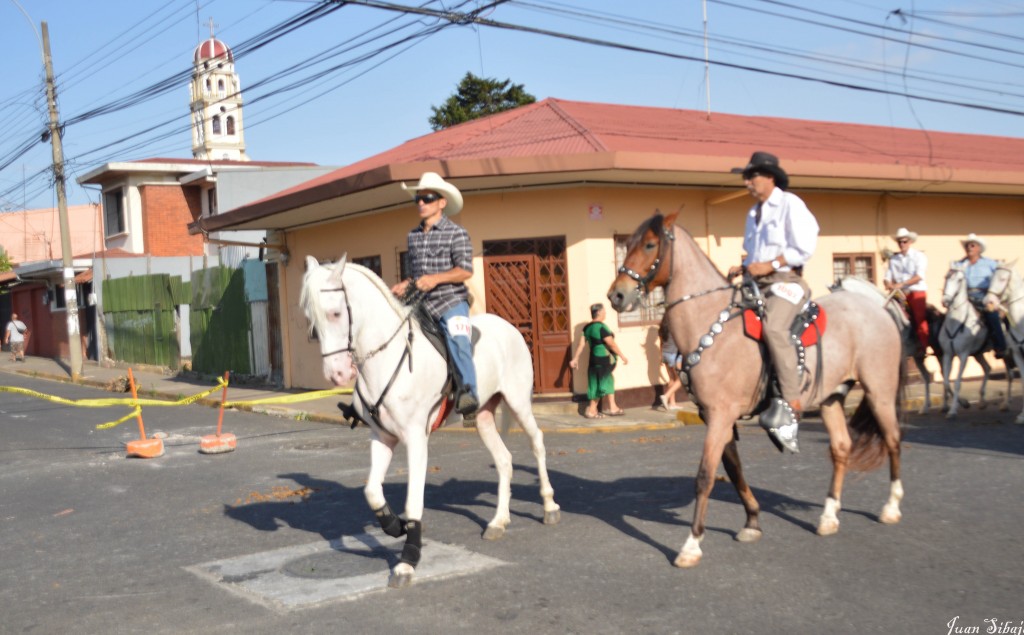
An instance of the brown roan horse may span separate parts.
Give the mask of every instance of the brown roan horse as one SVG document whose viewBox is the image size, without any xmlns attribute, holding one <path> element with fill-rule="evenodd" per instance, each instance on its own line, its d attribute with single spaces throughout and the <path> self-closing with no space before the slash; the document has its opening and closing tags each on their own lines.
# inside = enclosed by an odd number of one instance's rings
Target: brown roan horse
<svg viewBox="0 0 1024 635">
<path fill-rule="evenodd" d="M 642 223 L 630 240 L 624 262 L 607 295 L 616 311 L 631 311 L 651 288 L 664 287 L 666 314 L 671 334 L 689 367 L 687 385 L 707 427 L 699 470 L 695 482 L 695 509 L 690 534 L 673 564 L 689 568 L 699 564 L 708 502 L 720 460 L 738 493 L 746 513 L 746 524 L 735 538 L 743 543 L 760 540 L 759 505 L 744 477 L 737 446 L 736 421 L 757 412 L 765 383 L 762 372 L 765 363 L 758 343 L 745 335 L 734 300 L 739 294 L 701 250 L 687 230 L 675 225 L 676 215 L 656 215 Z M 815 300 L 828 316 L 827 329 L 821 337 L 821 346 L 807 346 L 801 401 L 807 409 L 819 408 L 830 440 L 833 475 L 816 532 L 822 536 L 836 533 L 844 478 L 847 470 L 869 470 L 881 465 L 887 453 L 890 467 L 890 492 L 878 520 L 888 524 L 899 523 L 901 498 L 899 405 L 903 386 L 901 335 L 891 316 L 880 305 L 852 292 L 839 291 Z M 858 381 L 863 389 L 863 399 L 848 423 L 843 405 L 849 390 Z"/>
</svg>

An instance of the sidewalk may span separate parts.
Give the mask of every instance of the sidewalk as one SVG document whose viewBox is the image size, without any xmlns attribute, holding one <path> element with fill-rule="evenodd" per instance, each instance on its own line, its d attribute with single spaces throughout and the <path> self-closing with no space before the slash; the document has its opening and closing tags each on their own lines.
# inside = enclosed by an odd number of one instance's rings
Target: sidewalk
<svg viewBox="0 0 1024 635">
<path fill-rule="evenodd" d="M 627 408 L 624 416 L 588 420 L 579 415 L 578 404 L 567 401 L 534 403 L 534 415 L 544 432 L 608 432 L 628 430 L 653 430 L 701 424 L 696 407 L 688 401 L 681 411 L 670 412 L 658 411 L 647 407 Z M 351 402 L 351 395 L 338 395 L 287 404 L 248 404 L 244 402 L 301 394 L 306 391 L 276 389 L 268 386 L 234 385 L 229 381 L 227 400 L 238 403 L 237 409 L 279 417 L 349 425 L 336 406 L 339 401 Z M 175 401 L 216 387 L 216 381 L 176 376 L 161 368 L 133 365 L 132 370 L 139 397 Z M 13 373 L 55 381 L 71 383 L 70 372 L 65 364 L 49 358 L 25 356 L 25 362 L 12 362 L 5 352 L 0 358 L 0 373 Z M 124 395 L 127 390 L 127 365 L 108 367 L 87 360 L 78 384 Z M 923 384 L 917 383 L 907 386 L 906 412 L 917 412 L 923 401 Z M 979 397 L 980 381 L 964 381 L 962 396 L 973 403 Z M 989 386 L 988 401 L 1000 400 L 1005 387 L 1001 380 L 992 380 Z M 219 407 L 223 391 L 217 390 L 198 402 L 213 407 Z M 441 430 L 449 431 L 466 429 L 455 414 Z M 931 389 L 933 408 L 941 404 L 941 383 L 933 383 Z M 846 403 L 849 411 L 859 402 L 860 394 L 856 389 Z M 6 384 L 0 374 L 0 385 Z"/>
</svg>

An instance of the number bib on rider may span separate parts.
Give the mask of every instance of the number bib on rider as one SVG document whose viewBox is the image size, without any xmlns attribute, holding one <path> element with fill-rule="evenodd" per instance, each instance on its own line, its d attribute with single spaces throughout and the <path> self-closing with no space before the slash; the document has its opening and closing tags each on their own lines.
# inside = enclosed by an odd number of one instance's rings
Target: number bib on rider
<svg viewBox="0 0 1024 635">
<path fill-rule="evenodd" d="M 777 282 L 770 285 L 770 290 L 772 295 L 785 300 L 795 305 L 797 305 L 803 302 L 804 292 L 802 287 L 796 283 Z"/>
<path fill-rule="evenodd" d="M 471 337 L 471 324 L 469 318 L 464 316 L 454 316 L 447 320 L 447 326 L 450 336 L 454 338 L 460 336 Z"/>
</svg>

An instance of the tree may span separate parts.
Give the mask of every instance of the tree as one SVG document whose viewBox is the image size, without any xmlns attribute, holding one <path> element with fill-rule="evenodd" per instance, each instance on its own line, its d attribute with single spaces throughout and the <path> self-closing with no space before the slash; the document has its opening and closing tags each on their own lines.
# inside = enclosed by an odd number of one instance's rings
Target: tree
<svg viewBox="0 0 1024 635">
<path fill-rule="evenodd" d="M 502 81 L 492 78 L 480 78 L 468 72 L 458 85 L 456 93 L 451 96 L 439 107 L 431 106 L 433 113 L 429 120 L 429 124 L 435 131 L 474 119 L 492 114 L 509 110 L 535 102 L 536 98 L 525 91 L 523 84 L 512 84 L 509 79 Z"/>
<path fill-rule="evenodd" d="M 13 267 L 12 263 L 5 249 L 0 245 L 0 272 L 4 272 L 11 271 Z"/>
</svg>

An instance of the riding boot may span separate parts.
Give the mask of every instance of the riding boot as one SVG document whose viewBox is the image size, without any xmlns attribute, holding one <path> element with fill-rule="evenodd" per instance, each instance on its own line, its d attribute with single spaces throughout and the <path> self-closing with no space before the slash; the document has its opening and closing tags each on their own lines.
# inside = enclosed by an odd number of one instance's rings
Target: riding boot
<svg viewBox="0 0 1024 635">
<path fill-rule="evenodd" d="M 802 409 L 799 399 L 788 402 L 780 398 L 774 398 L 767 409 L 759 415 L 759 424 L 767 431 L 770 439 L 781 453 L 786 448 L 793 453 L 799 453 L 797 436 L 799 420 Z"/>
</svg>

